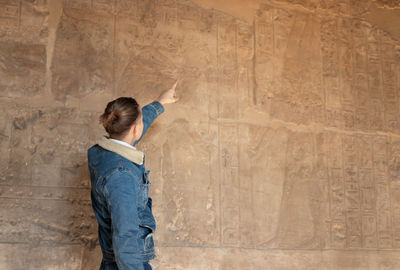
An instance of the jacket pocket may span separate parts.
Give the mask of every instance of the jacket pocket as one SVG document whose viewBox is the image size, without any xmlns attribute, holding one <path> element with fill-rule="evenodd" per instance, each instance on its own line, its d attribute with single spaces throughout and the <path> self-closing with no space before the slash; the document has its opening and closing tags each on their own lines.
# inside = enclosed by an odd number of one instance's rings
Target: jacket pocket
<svg viewBox="0 0 400 270">
<path fill-rule="evenodd" d="M 153 233 L 149 233 L 144 240 L 144 252 L 149 254 L 154 253 L 154 246 Z"/>
<path fill-rule="evenodd" d="M 151 227 L 144 225 L 139 225 L 141 231 L 140 236 L 143 242 L 143 247 L 142 254 L 147 255 L 152 255 L 154 252 L 154 245 L 153 234 L 153 230 Z"/>
<path fill-rule="evenodd" d="M 146 170 L 143 174 L 142 192 L 142 207 L 145 208 L 147 204 L 149 196 L 149 191 L 150 185 L 149 174 L 150 170 Z"/>
</svg>

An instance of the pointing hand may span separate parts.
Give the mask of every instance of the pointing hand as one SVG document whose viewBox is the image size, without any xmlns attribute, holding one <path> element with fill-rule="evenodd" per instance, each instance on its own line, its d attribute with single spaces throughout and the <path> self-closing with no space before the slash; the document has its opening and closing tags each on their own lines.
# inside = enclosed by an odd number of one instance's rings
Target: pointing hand
<svg viewBox="0 0 400 270">
<path fill-rule="evenodd" d="M 177 80 L 171 88 L 162 92 L 157 100 L 159 102 L 164 105 L 165 104 L 174 103 L 179 100 L 178 96 L 176 94 L 175 89 L 177 85 L 179 80 Z"/>
</svg>

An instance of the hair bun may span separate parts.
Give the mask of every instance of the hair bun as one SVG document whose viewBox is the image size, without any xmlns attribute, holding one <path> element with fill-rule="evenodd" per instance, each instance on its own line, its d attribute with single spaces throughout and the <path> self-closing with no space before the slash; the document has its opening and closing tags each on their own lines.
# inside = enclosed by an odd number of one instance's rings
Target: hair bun
<svg viewBox="0 0 400 270">
<path fill-rule="evenodd" d="M 104 125 L 106 127 L 110 127 L 110 128 L 112 127 L 114 123 L 118 122 L 119 117 L 119 113 L 117 111 L 113 110 L 107 117 L 105 120 Z"/>
<path fill-rule="evenodd" d="M 117 121 L 119 117 L 118 113 L 114 110 L 106 110 L 99 118 L 99 123 L 101 123 L 106 129 L 106 127 L 111 125 Z"/>
</svg>

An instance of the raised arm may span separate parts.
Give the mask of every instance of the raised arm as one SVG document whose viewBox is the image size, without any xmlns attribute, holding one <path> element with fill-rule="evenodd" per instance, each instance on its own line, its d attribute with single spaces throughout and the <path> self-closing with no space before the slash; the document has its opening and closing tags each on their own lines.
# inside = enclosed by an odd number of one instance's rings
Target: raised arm
<svg viewBox="0 0 400 270">
<path fill-rule="evenodd" d="M 178 81 L 178 79 L 171 88 L 162 92 L 156 101 L 153 102 L 147 105 L 142 108 L 143 120 L 143 131 L 140 138 L 136 141 L 134 142 L 133 146 L 135 146 L 142 138 L 155 119 L 162 113 L 164 112 L 164 107 L 163 105 L 171 103 L 173 103 L 179 100 L 178 96 L 176 94 L 175 89 L 177 85 Z"/>
<path fill-rule="evenodd" d="M 136 175 L 128 171 L 120 171 L 118 170 L 110 176 L 105 187 L 108 197 L 108 206 L 111 214 L 113 238 L 112 238 L 114 251 L 117 265 L 119 269 L 130 270 L 144 270 L 140 249 L 137 241 L 137 235 L 139 231 L 139 223 L 137 211 L 137 196 L 139 188 L 139 183 Z"/>
<path fill-rule="evenodd" d="M 146 132 L 153 122 L 160 114 L 164 112 L 164 108 L 160 102 L 156 101 L 153 102 L 147 105 L 142 108 L 143 120 L 143 130 L 141 136 L 138 140 L 134 142 L 133 146 L 135 146 L 143 137 Z"/>
</svg>

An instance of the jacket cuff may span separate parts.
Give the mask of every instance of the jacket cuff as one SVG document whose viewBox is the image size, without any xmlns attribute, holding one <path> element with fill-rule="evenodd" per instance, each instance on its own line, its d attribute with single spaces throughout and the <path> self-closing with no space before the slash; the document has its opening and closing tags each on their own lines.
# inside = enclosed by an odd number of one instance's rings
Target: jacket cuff
<svg viewBox="0 0 400 270">
<path fill-rule="evenodd" d="M 164 112 L 164 108 L 162 104 L 161 103 L 157 101 L 153 101 L 153 102 L 148 105 L 150 105 L 154 108 L 157 113 L 157 116 Z"/>
</svg>

